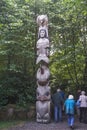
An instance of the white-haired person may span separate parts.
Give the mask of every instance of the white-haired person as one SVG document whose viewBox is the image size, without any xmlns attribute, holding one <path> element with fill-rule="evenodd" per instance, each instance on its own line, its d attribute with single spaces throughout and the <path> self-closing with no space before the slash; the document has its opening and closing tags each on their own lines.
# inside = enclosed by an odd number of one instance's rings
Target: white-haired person
<svg viewBox="0 0 87 130">
<path fill-rule="evenodd" d="M 74 96 L 70 94 L 66 100 L 65 99 L 64 106 L 67 117 L 69 127 L 72 129 L 74 128 L 74 119 L 75 107 L 75 103 Z"/>
<path fill-rule="evenodd" d="M 84 94 L 86 94 L 85 91 L 81 91 L 81 94 L 79 98 L 80 104 L 80 116 L 79 121 L 85 123 L 87 122 L 86 120 L 87 116 L 86 118 L 87 114 L 87 96 Z"/>
</svg>

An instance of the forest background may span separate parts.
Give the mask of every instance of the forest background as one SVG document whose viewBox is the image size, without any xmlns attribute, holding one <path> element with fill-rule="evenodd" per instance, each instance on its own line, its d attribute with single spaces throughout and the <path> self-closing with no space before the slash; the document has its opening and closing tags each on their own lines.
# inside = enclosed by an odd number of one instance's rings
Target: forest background
<svg viewBox="0 0 87 130">
<path fill-rule="evenodd" d="M 37 89 L 36 80 L 36 73 L 37 69 L 36 62 L 36 44 L 37 40 L 38 28 L 36 21 L 37 16 L 43 14 L 47 14 L 49 22 L 48 23 L 49 38 L 51 46 L 50 51 L 50 64 L 49 66 L 51 74 L 50 79 L 50 85 L 52 93 L 59 87 L 60 87 L 67 92 L 71 91 L 75 94 L 78 89 L 87 90 L 87 0 L 30 0 L 1 0 L 0 3 L 0 106 L 2 106 L 13 103 L 19 105 L 25 106 L 31 103 L 35 103 L 36 97 L 36 87 Z"/>
</svg>

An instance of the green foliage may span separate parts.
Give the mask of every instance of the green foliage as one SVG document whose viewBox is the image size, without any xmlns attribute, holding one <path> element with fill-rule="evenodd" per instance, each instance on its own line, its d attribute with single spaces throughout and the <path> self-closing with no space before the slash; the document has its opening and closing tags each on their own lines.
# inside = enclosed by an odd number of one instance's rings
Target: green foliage
<svg viewBox="0 0 87 130">
<path fill-rule="evenodd" d="M 22 126 L 24 123 L 24 121 L 0 121 L 0 130 L 2 130 L 6 128 L 7 129 L 14 126 L 21 124 Z"/>
<path fill-rule="evenodd" d="M 66 89 L 75 90 L 84 85 L 86 88 L 87 84 L 87 29 L 87 4 L 86 0 L 59 0 L 61 1 L 53 0 L 40 0 L 36 1 L 28 0 L 1 0 L 0 3 L 0 105 L 4 105 L 10 102 L 14 102 L 11 99 L 15 100 L 15 103 L 22 104 L 24 105 L 31 102 L 35 102 L 35 94 L 36 82 L 35 78 L 36 72 L 36 49 L 37 35 L 38 31 L 36 23 L 36 17 L 40 14 L 47 14 L 49 21 L 48 26 L 49 36 L 51 43 L 50 67 L 51 74 L 50 81 L 50 86 L 53 87 L 61 86 L 65 86 Z"/>
<path fill-rule="evenodd" d="M 32 3 L 27 4 L 25 0 L 22 1 L 18 0 L 11 0 L 13 1 L 8 0 L 6 1 L 2 0 L 1 2 L 0 0 L 0 18 L 1 16 L 0 23 L 0 68 L 0 104 L 3 105 L 10 103 L 16 103 L 24 105 L 25 104 L 31 102 L 35 102 L 35 78 L 31 78 L 34 77 L 35 69 L 35 39 L 34 41 L 35 33 L 35 19 L 33 15 L 32 7 Z"/>
<path fill-rule="evenodd" d="M 28 103 L 34 103 L 35 101 L 35 86 L 32 86 L 32 82 L 33 81 L 29 80 L 29 76 L 25 76 L 21 73 L 16 73 L 10 72 L 10 74 L 8 75 L 3 76 L 3 78 L 1 80 L 0 85 L 1 83 L 0 90 L 0 94 L 1 100 L 0 98 L 1 102 L 0 101 L 1 105 L 5 105 L 9 103 L 9 104 L 13 104 L 14 103 L 19 104 L 23 106 L 27 104 Z"/>
<path fill-rule="evenodd" d="M 50 68 L 52 77 L 51 78 L 51 82 L 52 86 L 65 86 L 70 89 L 73 90 L 73 87 L 75 90 L 79 88 L 85 89 L 84 88 L 83 84 L 87 84 L 86 79 L 86 77 L 84 81 L 83 77 L 85 72 L 85 77 L 87 76 L 86 74 L 87 66 L 85 60 L 86 57 L 87 59 L 87 45 L 86 34 L 82 43 L 83 36 L 86 32 L 87 30 L 81 28 L 87 27 L 86 21 L 85 20 L 87 17 L 87 15 L 85 15 L 87 11 L 85 3 L 86 2 L 82 0 L 80 1 L 64 0 L 66 1 L 55 2 L 57 3 L 52 4 L 52 9 L 53 9 L 51 14 L 50 17 L 52 21 L 51 27 L 50 27 L 52 31 L 50 31 L 51 38 L 52 44 L 52 52 L 51 59 L 50 57 L 51 63 Z M 85 14 L 82 13 L 85 12 Z"/>
</svg>

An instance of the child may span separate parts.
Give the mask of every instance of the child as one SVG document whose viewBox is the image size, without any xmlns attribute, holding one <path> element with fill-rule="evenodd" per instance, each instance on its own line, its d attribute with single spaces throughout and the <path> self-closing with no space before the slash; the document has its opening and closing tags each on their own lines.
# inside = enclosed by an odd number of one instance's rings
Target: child
<svg viewBox="0 0 87 130">
<path fill-rule="evenodd" d="M 73 95 L 69 95 L 67 99 L 66 99 L 64 104 L 66 115 L 67 113 L 68 120 L 68 124 L 71 129 L 75 128 L 73 127 L 74 125 L 74 115 L 75 105 L 75 101 Z"/>
</svg>

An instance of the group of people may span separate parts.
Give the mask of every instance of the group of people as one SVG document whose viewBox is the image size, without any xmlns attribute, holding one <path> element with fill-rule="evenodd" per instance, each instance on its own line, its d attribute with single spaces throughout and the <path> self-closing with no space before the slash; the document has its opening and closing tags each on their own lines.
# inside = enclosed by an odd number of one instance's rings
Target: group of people
<svg viewBox="0 0 87 130">
<path fill-rule="evenodd" d="M 75 113 L 77 113 L 79 121 L 79 122 L 86 123 L 87 123 L 87 118 L 86 120 L 87 112 L 87 99 L 86 92 L 84 91 L 79 91 L 77 94 L 78 96 L 76 100 L 72 94 L 69 94 L 66 99 L 64 92 L 60 89 L 57 89 L 57 92 L 52 95 L 52 102 L 54 106 L 54 120 L 55 122 L 59 122 L 62 121 L 62 115 L 63 111 L 65 112 L 67 116 L 67 120 L 68 124 L 71 129 L 74 129 L 74 125 L 75 115 L 74 117 Z"/>
</svg>

